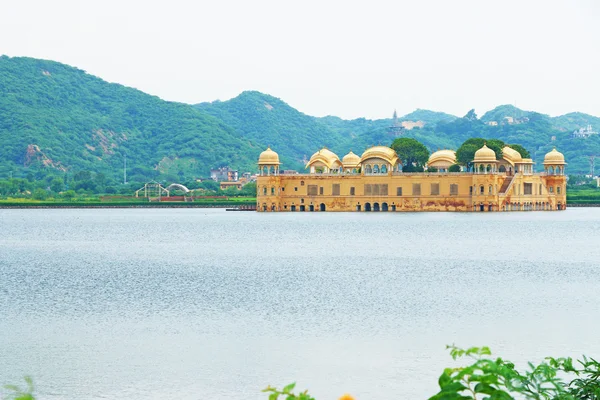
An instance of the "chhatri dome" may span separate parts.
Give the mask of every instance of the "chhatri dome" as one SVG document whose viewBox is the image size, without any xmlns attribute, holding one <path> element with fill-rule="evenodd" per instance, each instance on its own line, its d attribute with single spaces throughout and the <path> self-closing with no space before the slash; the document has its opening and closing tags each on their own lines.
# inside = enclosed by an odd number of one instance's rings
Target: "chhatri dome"
<svg viewBox="0 0 600 400">
<path fill-rule="evenodd" d="M 474 158 L 473 162 L 496 162 L 496 155 L 493 149 L 488 148 L 486 144 L 484 142 L 484 146 L 475 152 Z"/>
<path fill-rule="evenodd" d="M 428 160 L 428 165 L 436 163 L 442 163 L 450 165 L 454 164 L 456 161 L 456 155 L 455 151 L 451 150 L 443 149 L 445 150 L 439 150 L 431 154 Z"/>
<path fill-rule="evenodd" d="M 544 164 L 566 164 L 565 161 L 564 155 L 556 150 L 556 148 L 553 148 L 553 150 L 547 153 L 544 158 Z"/>
<path fill-rule="evenodd" d="M 342 163 L 336 154 L 324 147 L 312 155 L 309 161 L 304 168 L 310 168 L 310 173 L 332 173 L 341 172 L 342 168 Z"/>
<path fill-rule="evenodd" d="M 266 150 L 261 153 L 259 157 L 258 164 L 279 165 L 280 163 L 278 154 L 272 150 L 271 150 L 269 146 Z"/>
<path fill-rule="evenodd" d="M 516 163 L 519 163 L 523 161 L 521 154 L 517 151 L 508 146 L 506 146 L 502 148 L 503 158 L 504 159 L 513 165 Z"/>
<path fill-rule="evenodd" d="M 336 165 L 334 164 L 341 164 L 341 163 L 337 155 L 325 147 L 314 153 L 305 167 L 313 166 L 316 162 L 322 164 L 329 169 L 333 169 Z"/>
<path fill-rule="evenodd" d="M 361 160 L 360 157 L 351 151 L 346 155 L 344 156 L 342 160 L 342 164 L 345 169 L 351 169 L 358 168 Z"/>
<path fill-rule="evenodd" d="M 388 162 L 393 166 L 398 162 L 398 157 L 395 151 L 389 147 L 385 146 L 374 146 L 369 148 L 362 154 L 361 158 L 361 162 L 371 158 L 377 158 L 382 159 Z"/>
</svg>

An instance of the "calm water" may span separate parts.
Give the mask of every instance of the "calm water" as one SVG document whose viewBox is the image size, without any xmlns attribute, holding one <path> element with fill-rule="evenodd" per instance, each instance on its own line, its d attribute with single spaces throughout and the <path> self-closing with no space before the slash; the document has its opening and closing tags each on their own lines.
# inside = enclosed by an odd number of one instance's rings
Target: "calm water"
<svg viewBox="0 0 600 400">
<path fill-rule="evenodd" d="M 350 392 L 360 400 L 419 399 L 435 393 L 438 374 L 452 363 L 443 346 L 447 344 L 491 346 L 494 352 L 522 364 L 525 360 L 540 361 L 545 355 L 600 355 L 600 209 L 571 209 L 565 212 L 496 213 L 473 214 L 449 213 L 230 213 L 223 210 L 186 209 L 126 210 L 0 210 L 0 383 L 20 383 L 23 375 L 33 375 L 42 399 L 267 399 L 259 390 L 269 384 L 280 386 L 295 381 L 322 400 Z"/>
</svg>

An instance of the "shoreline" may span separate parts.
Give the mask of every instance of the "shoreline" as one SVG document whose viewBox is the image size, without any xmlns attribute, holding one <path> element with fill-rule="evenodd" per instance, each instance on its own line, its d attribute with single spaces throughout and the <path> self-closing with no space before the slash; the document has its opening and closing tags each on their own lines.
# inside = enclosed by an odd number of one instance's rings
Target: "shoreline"
<svg viewBox="0 0 600 400">
<path fill-rule="evenodd" d="M 17 204 L 6 205 L 0 204 L 0 209 L 83 209 L 87 208 L 98 209 L 105 209 L 116 208 L 120 209 L 135 208 L 206 208 L 235 209 L 240 208 L 242 209 L 249 206 L 248 204 L 221 204 L 217 205 L 201 204 L 179 204 L 151 203 L 137 205 L 125 204 L 121 205 L 117 204 L 75 204 L 71 205 L 67 204 L 59 204 L 55 205 L 49 204 L 42 204 L 38 205 L 34 204 Z M 595 204 L 567 204 L 567 208 L 572 207 L 579 208 L 596 207 L 600 207 L 600 203 Z M 257 211 L 255 210 L 242 210 L 245 211 Z"/>
</svg>

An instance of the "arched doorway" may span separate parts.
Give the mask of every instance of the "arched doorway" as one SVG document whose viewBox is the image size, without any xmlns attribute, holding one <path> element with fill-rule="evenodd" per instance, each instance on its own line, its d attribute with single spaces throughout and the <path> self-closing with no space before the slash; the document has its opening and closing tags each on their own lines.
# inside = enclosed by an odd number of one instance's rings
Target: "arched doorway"
<svg viewBox="0 0 600 400">
<path fill-rule="evenodd" d="M 296 211 L 296 206 L 295 205 L 291 205 L 291 211 L 294 212 Z"/>
<path fill-rule="evenodd" d="M 312 212 L 314 212 L 315 211 L 314 207 L 315 206 L 311 204 L 309 207 L 309 211 Z"/>
<path fill-rule="evenodd" d="M 383 202 L 381 208 L 382 206 L 382 211 L 388 211 L 388 203 Z"/>
<path fill-rule="evenodd" d="M 506 167 L 503 165 L 502 164 L 499 168 L 499 172 L 504 173 L 506 173 Z"/>
<path fill-rule="evenodd" d="M 300 211 L 303 212 L 305 211 L 305 206 L 303 205 L 300 206 Z"/>
<path fill-rule="evenodd" d="M 396 211 L 396 205 L 394 204 L 392 204 L 392 211 Z"/>
<path fill-rule="evenodd" d="M 380 211 L 380 207 L 379 202 L 378 204 L 377 202 L 373 204 L 373 211 Z"/>
<path fill-rule="evenodd" d="M 371 211 L 371 204 L 369 203 L 365 203 L 365 211 Z"/>
<path fill-rule="evenodd" d="M 356 207 L 356 211 L 361 211 L 361 206 L 359 203 Z"/>
<path fill-rule="evenodd" d="M 482 212 L 485 211 L 485 207 L 483 203 L 480 203 L 479 210 L 480 211 Z"/>
<path fill-rule="evenodd" d="M 319 207 L 320 211 L 326 211 L 326 207 L 324 203 L 321 203 Z"/>
</svg>

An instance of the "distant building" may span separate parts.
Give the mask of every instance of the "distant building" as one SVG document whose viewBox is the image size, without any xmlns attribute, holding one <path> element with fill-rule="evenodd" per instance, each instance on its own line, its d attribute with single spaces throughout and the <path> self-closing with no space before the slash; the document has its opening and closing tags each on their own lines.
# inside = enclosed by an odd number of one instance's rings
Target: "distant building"
<svg viewBox="0 0 600 400">
<path fill-rule="evenodd" d="M 421 128 L 426 124 L 422 121 L 405 121 L 401 122 L 401 124 L 402 127 L 407 130 L 411 130 L 414 128 Z"/>
<path fill-rule="evenodd" d="M 234 182 L 238 181 L 238 174 L 239 174 L 238 170 L 234 170 L 229 167 L 223 167 L 211 170 L 211 179 L 218 182 L 227 181 Z"/>
<path fill-rule="evenodd" d="M 243 187 L 244 183 L 239 181 L 233 182 L 226 181 L 222 181 L 221 183 L 220 181 L 220 188 L 221 190 L 225 190 L 231 187 L 234 187 L 239 190 Z"/>
<path fill-rule="evenodd" d="M 572 132 L 571 137 L 574 138 L 581 138 L 586 139 L 593 135 L 598 135 L 598 132 L 597 132 L 593 130 L 591 125 L 588 124 L 585 128 L 580 128 Z"/>
<path fill-rule="evenodd" d="M 392 124 L 388 129 L 388 134 L 394 137 L 398 137 L 402 135 L 404 132 L 404 128 L 400 122 L 399 123 L 398 118 L 396 110 L 395 109 L 393 115 L 392 120 Z"/>
</svg>

